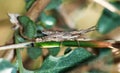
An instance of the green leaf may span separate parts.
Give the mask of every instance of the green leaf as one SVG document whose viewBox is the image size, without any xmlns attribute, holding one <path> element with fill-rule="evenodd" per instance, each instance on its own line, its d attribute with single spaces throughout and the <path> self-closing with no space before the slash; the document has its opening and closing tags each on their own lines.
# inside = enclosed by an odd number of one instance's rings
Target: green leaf
<svg viewBox="0 0 120 73">
<path fill-rule="evenodd" d="M 37 47 L 31 47 L 27 49 L 27 52 L 30 58 L 33 59 L 37 59 L 42 53 L 42 49 Z"/>
<path fill-rule="evenodd" d="M 29 9 L 35 1 L 36 0 L 27 0 L 26 3 L 26 9 L 29 10 Z"/>
<path fill-rule="evenodd" d="M 53 56 L 56 56 L 60 50 L 60 47 L 56 47 L 54 48 L 49 48 L 48 51 L 49 49 L 49 54 Z"/>
<path fill-rule="evenodd" d="M 113 64 L 113 60 L 114 62 L 112 51 L 108 48 L 104 49 L 100 49 L 100 56 L 99 54 L 98 59 L 103 59 L 103 62 L 104 60 L 106 64 Z M 108 59 L 105 59 L 106 58 Z"/>
<path fill-rule="evenodd" d="M 24 35 L 30 38 L 34 38 L 37 32 L 35 24 L 33 21 L 30 21 L 28 22 L 26 27 L 24 27 Z"/>
<path fill-rule="evenodd" d="M 20 43 L 27 41 L 19 35 L 19 30 L 16 30 L 15 33 L 15 37 L 17 38 L 15 38 L 19 44 Z"/>
<path fill-rule="evenodd" d="M 36 23 L 32 21 L 29 17 L 25 16 L 20 16 L 18 19 L 21 24 L 23 27 L 24 32 L 23 32 L 25 36 L 26 36 L 32 39 L 33 38 L 34 38 L 37 32 L 36 25 Z"/>
<path fill-rule="evenodd" d="M 116 2 L 120 0 L 118 0 L 107 0 L 110 2 Z"/>
<path fill-rule="evenodd" d="M 29 17 L 25 16 L 19 16 L 18 19 L 20 23 L 23 27 L 26 27 L 29 21 L 30 21 Z"/>
<path fill-rule="evenodd" d="M 62 2 L 62 0 L 51 0 L 51 1 L 45 9 L 46 10 L 57 9 L 58 7 Z"/>
<path fill-rule="evenodd" d="M 19 43 L 25 42 L 24 38 L 23 38 L 19 35 L 15 35 L 17 40 L 18 40 Z"/>
<path fill-rule="evenodd" d="M 15 67 L 9 62 L 1 58 L 0 61 L 0 73 L 17 73 L 17 71 L 16 67 Z"/>
<path fill-rule="evenodd" d="M 38 23 L 36 26 L 37 31 L 40 31 L 45 29 Z"/>
<path fill-rule="evenodd" d="M 41 68 L 39 68 L 41 69 L 35 72 L 38 73 L 61 73 L 59 72 L 64 73 L 60 71 L 64 71 L 65 69 L 69 69 L 69 68 L 74 66 L 79 63 L 81 63 L 81 64 L 86 60 L 89 58 L 93 57 L 94 56 L 83 48 L 78 48 L 65 55 L 60 57 L 56 57 L 50 56 L 45 60 Z"/>
<path fill-rule="evenodd" d="M 50 28 L 54 26 L 56 22 L 56 20 L 53 16 L 47 15 L 45 15 L 47 14 L 43 12 L 40 17 L 41 21 L 42 22 L 44 27 L 46 28 Z"/>
<path fill-rule="evenodd" d="M 98 20 L 97 28 L 100 33 L 105 34 L 109 33 L 110 32 L 116 28 L 120 26 L 120 15 L 113 13 L 106 9 L 104 9 L 103 13 L 99 21 Z M 114 5 L 118 8 L 120 9 L 120 4 L 118 3 L 111 3 Z"/>
</svg>

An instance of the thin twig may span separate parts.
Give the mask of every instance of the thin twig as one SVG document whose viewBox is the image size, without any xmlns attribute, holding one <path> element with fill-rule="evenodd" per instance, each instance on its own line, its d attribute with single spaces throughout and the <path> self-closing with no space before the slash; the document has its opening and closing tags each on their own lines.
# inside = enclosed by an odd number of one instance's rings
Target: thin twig
<svg viewBox="0 0 120 73">
<path fill-rule="evenodd" d="M 112 45 L 110 42 L 98 41 L 90 40 L 92 41 L 74 41 L 76 40 L 71 41 L 67 40 L 69 41 L 52 41 L 40 42 L 36 42 L 35 41 L 34 46 L 44 48 L 49 48 L 56 47 L 60 47 L 62 44 L 62 46 L 73 47 L 85 47 L 98 48 L 104 48 L 108 47 Z M 62 42 L 62 43 L 61 44 L 61 42 Z"/>
<path fill-rule="evenodd" d="M 45 7 L 49 4 L 51 0 L 36 0 L 34 4 L 32 6 L 28 11 L 26 15 L 31 19 L 31 20 L 36 21 L 36 20 L 41 12 L 42 12 Z"/>
<path fill-rule="evenodd" d="M 112 45 L 110 42 L 96 41 L 91 41 L 93 40 L 89 41 L 78 41 L 72 40 L 74 41 L 69 40 L 67 41 L 53 41 L 39 42 L 30 42 L 15 44 L 11 45 L 3 46 L 0 47 L 0 50 L 12 49 L 15 48 L 13 49 L 28 47 L 32 46 L 35 47 L 47 48 L 60 47 L 62 44 L 62 46 L 73 47 L 86 47 L 99 48 L 104 48 L 108 47 Z"/>
<path fill-rule="evenodd" d="M 116 13 L 120 15 L 120 13 L 119 9 L 118 9 L 114 6 L 105 0 L 92 0 L 99 4 L 103 6 L 105 8 L 109 10 L 114 13 Z"/>
<path fill-rule="evenodd" d="M 0 50 L 6 50 L 11 49 L 24 48 L 29 46 L 27 45 L 29 45 L 33 42 L 27 42 L 25 43 L 16 44 L 10 45 L 2 46 L 1 45 Z"/>
</svg>

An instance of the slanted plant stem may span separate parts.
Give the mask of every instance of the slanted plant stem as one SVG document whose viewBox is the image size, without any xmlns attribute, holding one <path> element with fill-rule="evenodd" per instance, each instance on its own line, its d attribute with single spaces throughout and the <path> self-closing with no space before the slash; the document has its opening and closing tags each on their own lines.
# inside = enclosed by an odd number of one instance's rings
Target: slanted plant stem
<svg viewBox="0 0 120 73">
<path fill-rule="evenodd" d="M 26 14 L 31 20 L 36 21 L 36 20 L 41 12 L 42 12 L 45 7 L 49 4 L 51 0 L 36 0 L 32 6 L 28 11 Z"/>
<path fill-rule="evenodd" d="M 73 47 L 86 47 L 99 48 L 105 48 L 112 45 L 110 42 L 96 41 L 64 41 L 60 42 L 56 41 L 50 41 L 46 42 L 38 42 L 34 43 L 35 48 L 36 47 L 47 48 L 58 47 L 62 46 Z"/>
</svg>

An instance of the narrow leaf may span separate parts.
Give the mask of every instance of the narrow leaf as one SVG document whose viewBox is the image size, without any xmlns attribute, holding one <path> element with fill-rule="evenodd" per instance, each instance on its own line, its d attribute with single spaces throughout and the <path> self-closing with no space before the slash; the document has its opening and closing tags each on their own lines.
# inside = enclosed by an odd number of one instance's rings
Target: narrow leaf
<svg viewBox="0 0 120 73">
<path fill-rule="evenodd" d="M 45 60 L 41 68 L 39 68 L 41 69 L 35 72 L 38 73 L 61 73 L 59 72 L 66 70 L 64 69 L 68 69 L 73 66 L 79 63 L 83 64 L 81 63 L 83 62 L 87 59 L 93 56 L 92 54 L 87 51 L 83 48 L 78 48 L 76 49 L 73 51 L 72 51 L 69 53 L 65 55 L 60 57 L 56 57 L 50 56 Z"/>
<path fill-rule="evenodd" d="M 60 50 L 60 47 L 56 47 L 54 48 L 49 48 L 48 51 L 49 49 L 49 54 L 53 56 L 56 56 Z"/>
<path fill-rule="evenodd" d="M 24 35 L 25 35 L 30 38 L 34 38 L 37 31 L 36 28 L 35 23 L 32 21 L 30 21 L 28 22 L 26 27 L 24 27 Z"/>
<path fill-rule="evenodd" d="M 27 52 L 30 58 L 33 59 L 37 59 L 42 53 L 42 49 L 37 47 L 31 47 L 27 49 Z"/>
<path fill-rule="evenodd" d="M 58 8 L 58 7 L 62 2 L 62 0 L 51 0 L 51 1 L 45 9 L 45 10 L 49 10 Z"/>
<path fill-rule="evenodd" d="M 35 1 L 36 0 L 27 0 L 26 3 L 26 10 L 29 10 L 32 5 Z"/>
<path fill-rule="evenodd" d="M 97 28 L 100 33 L 105 34 L 109 33 L 110 32 L 116 28 L 120 26 L 120 15 L 113 13 L 106 9 L 104 9 L 103 13 L 99 21 L 98 20 Z M 111 3 L 118 8 L 119 10 L 120 8 L 120 4 L 118 3 Z"/>
<path fill-rule="evenodd" d="M 25 36 L 26 36 L 32 39 L 33 38 L 34 38 L 37 32 L 36 25 L 29 17 L 25 16 L 21 16 L 17 19 L 19 19 L 19 21 L 21 24 L 23 28 L 24 32 L 23 32 Z"/>
</svg>

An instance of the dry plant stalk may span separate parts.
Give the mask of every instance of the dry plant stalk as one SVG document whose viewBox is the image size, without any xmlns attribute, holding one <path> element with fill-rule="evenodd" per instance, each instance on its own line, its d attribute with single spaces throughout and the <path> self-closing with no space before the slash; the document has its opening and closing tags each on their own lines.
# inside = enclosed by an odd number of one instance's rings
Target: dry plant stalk
<svg viewBox="0 0 120 73">
<path fill-rule="evenodd" d="M 51 0 L 36 0 L 34 4 L 32 6 L 28 11 L 26 14 L 31 20 L 36 21 L 36 20 L 41 12 L 42 12 L 45 7 L 49 4 Z"/>
</svg>

